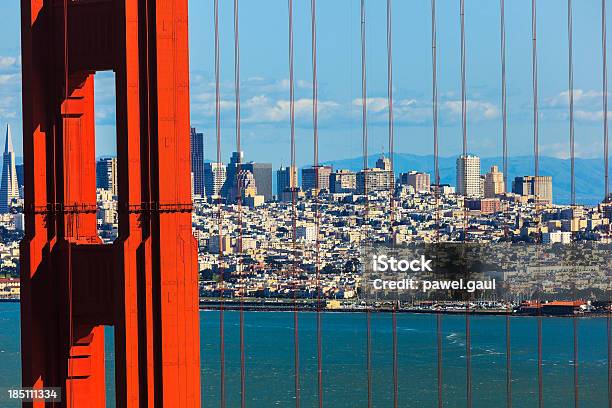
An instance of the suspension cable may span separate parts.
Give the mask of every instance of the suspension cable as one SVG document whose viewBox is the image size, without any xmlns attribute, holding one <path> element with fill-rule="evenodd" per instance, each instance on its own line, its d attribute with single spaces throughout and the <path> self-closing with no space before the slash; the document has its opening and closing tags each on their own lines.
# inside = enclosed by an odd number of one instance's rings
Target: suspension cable
<svg viewBox="0 0 612 408">
<path fill-rule="evenodd" d="M 395 207 L 394 186 L 395 182 L 394 167 L 394 127 L 393 104 L 393 73 L 392 50 L 392 0 L 387 0 L 387 58 L 388 102 L 388 143 L 391 172 L 389 188 L 390 216 L 390 228 L 392 244 L 395 245 L 394 233 L 395 211 Z M 398 353 L 397 346 L 398 342 L 397 333 L 397 311 L 398 303 L 395 301 L 392 310 L 392 345 L 393 389 L 393 407 L 398 408 Z"/>
<path fill-rule="evenodd" d="M 537 70 L 538 66 L 537 61 L 537 31 L 536 0 L 532 0 L 532 81 L 533 103 L 533 118 L 534 166 L 534 174 L 537 178 L 539 174 L 539 143 L 538 136 L 539 138 L 538 119 L 538 74 Z"/>
<path fill-rule="evenodd" d="M 365 8 L 365 1 L 361 0 L 361 64 L 362 98 L 362 141 L 363 163 L 363 168 L 365 172 L 368 168 L 368 139 L 367 116 L 367 100 L 366 77 L 366 31 Z M 364 186 L 367 190 L 367 183 L 364 183 Z"/>
<path fill-rule="evenodd" d="M 391 231 L 393 231 L 394 211 L 395 207 L 394 192 L 394 125 L 393 102 L 393 73 L 392 50 L 392 0 L 387 0 L 387 75 L 388 109 L 388 142 L 390 165 L 391 169 L 390 198 Z"/>
<path fill-rule="evenodd" d="M 240 274 L 244 278 L 243 266 L 241 263 L 243 234 L 242 211 L 242 186 L 239 179 L 241 172 L 241 120 L 240 97 L 240 60 L 239 37 L 239 7 L 238 0 L 234 0 L 234 64 L 235 110 L 236 146 L 239 158 L 236 168 L 235 180 L 230 181 L 235 184 L 236 194 L 238 228 L 239 234 L 237 245 L 237 268 Z M 240 382 L 241 408 L 246 407 L 246 378 L 245 355 L 244 322 L 244 299 L 247 294 L 246 282 L 243 287 L 242 294 L 240 300 L 239 323 L 240 359 Z"/>
<path fill-rule="evenodd" d="M 502 126 L 503 162 L 504 191 L 508 191 L 508 157 L 507 134 L 507 121 L 506 74 L 506 43 L 505 20 L 505 0 L 500 0 L 500 26 L 501 36 L 500 40 L 501 60 L 501 82 Z M 511 310 L 508 306 L 505 318 L 506 350 L 506 408 L 512 408 L 512 379 L 511 356 L 511 325 L 510 316 Z"/>
<path fill-rule="evenodd" d="M 602 114 L 603 118 L 604 148 L 604 175 L 605 173 L 604 181 L 605 199 L 607 199 L 609 194 L 609 166 L 608 162 L 609 158 L 608 141 L 608 119 L 607 110 L 608 102 L 607 89 L 608 85 L 607 76 L 607 50 L 606 15 L 606 0 L 602 0 L 602 19 L 601 23 L 602 39 L 602 58 L 603 62 L 602 67 L 602 100 L 603 110 Z"/>
<path fill-rule="evenodd" d="M 293 24 L 293 0 L 288 0 L 289 56 L 290 102 L 290 155 L 291 161 L 289 173 L 291 192 L 292 246 L 292 278 L 294 283 L 293 288 L 293 311 L 294 357 L 294 387 L 296 408 L 300 408 L 299 346 L 299 328 L 298 309 L 296 299 L 297 277 L 297 222 L 296 187 L 294 177 L 294 169 L 296 169 L 295 132 L 295 98 L 294 75 L 294 47 Z"/>
<path fill-rule="evenodd" d="M 223 251 L 223 220 L 221 204 L 221 198 L 216 196 L 217 202 L 217 216 L 219 244 L 218 261 L 220 273 L 220 292 L 221 296 L 220 301 L 219 319 L 220 351 L 220 404 L 221 408 L 225 408 L 226 403 L 225 398 L 225 360 L 224 327 L 224 312 L 223 297 L 224 287 L 223 282 L 224 278 L 222 265 Z M 218 0 L 214 0 L 214 18 L 215 40 L 215 113 L 216 135 L 216 161 L 215 166 L 211 169 L 213 173 L 213 178 L 216 178 L 218 169 L 221 162 L 221 141 L 220 118 L 220 62 L 219 31 Z M 215 197 L 217 192 L 213 191 Z"/>
<path fill-rule="evenodd" d="M 575 173 L 575 157 L 574 134 L 574 91 L 573 68 L 573 32 L 572 9 L 572 0 L 567 0 L 567 14 L 568 36 L 568 79 L 569 95 L 569 129 L 570 149 L 571 171 L 571 203 L 572 209 L 576 204 Z M 575 313 L 572 317 L 573 341 L 573 361 L 574 401 L 575 407 L 579 408 L 579 383 L 578 360 L 578 330 L 576 316 Z"/>
<path fill-rule="evenodd" d="M 460 0 L 460 28 L 461 48 L 460 52 L 461 56 L 461 102 L 462 114 L 463 160 L 467 160 L 468 149 L 467 130 L 467 100 L 466 77 L 466 57 L 465 34 L 465 0 Z M 471 340 L 470 307 L 470 302 L 468 298 L 465 309 L 466 355 L 466 397 L 467 407 L 471 408 L 472 404 L 472 385 L 471 362 Z M 464 202 L 464 231 L 463 242 L 468 241 L 469 214 L 467 207 Z M 464 199 L 466 201 L 468 192 L 466 187 Z M 467 162 L 461 165 L 467 170 Z"/>
<path fill-rule="evenodd" d="M 532 30 L 532 80 L 533 102 L 533 131 L 534 153 L 534 193 L 536 200 L 536 217 L 538 217 L 538 230 L 540 229 L 539 214 L 539 191 L 535 192 L 535 187 L 539 173 L 539 157 L 538 100 L 538 84 L 537 61 L 537 7 L 536 0 L 532 0 L 532 7 L 531 20 Z M 537 355 L 538 377 L 538 403 L 539 408 L 543 408 L 543 385 L 542 352 L 542 327 L 541 304 L 539 301 L 539 311 L 537 321 Z"/>
<path fill-rule="evenodd" d="M 320 186 L 319 179 L 318 136 L 318 92 L 317 69 L 317 51 L 316 28 L 316 0 L 311 0 L 311 38 L 312 60 L 312 107 L 314 156 L 315 184 L 315 229 L 316 239 L 315 258 L 316 280 L 317 295 L 316 318 L 317 342 L 317 366 L 318 402 L 319 408 L 323 408 L 322 345 L 321 299 L 320 270 L 320 247 L 319 236 L 320 232 L 319 193 Z"/>
<path fill-rule="evenodd" d="M 569 99 L 569 133 L 570 153 L 571 175 L 571 205 L 576 206 L 575 173 L 575 160 L 574 137 L 574 103 L 573 54 L 573 39 L 572 16 L 572 0 L 567 0 L 567 14 L 568 36 L 568 85 L 569 89 L 568 93 Z"/>
<path fill-rule="evenodd" d="M 437 41 L 436 18 L 436 0 L 431 0 L 431 29 L 432 51 L 432 116 L 433 138 L 434 162 L 434 172 L 435 188 L 434 192 L 436 205 L 436 243 L 440 242 L 440 179 L 439 168 L 438 145 L 438 103 L 437 80 Z M 438 408 L 443 408 L 443 382 L 442 349 L 442 316 L 439 310 L 436 314 L 437 363 L 437 404 Z"/>
<path fill-rule="evenodd" d="M 369 209 L 368 184 L 368 141 L 367 118 L 366 58 L 366 23 L 365 0 L 361 0 L 360 4 L 361 26 L 361 74 L 362 96 L 362 141 L 363 163 L 363 189 L 365 200 L 364 223 L 366 230 L 366 240 L 368 235 L 369 225 L 368 227 Z M 366 304 L 366 354 L 367 398 L 367 404 L 368 408 L 372 408 L 372 373 L 371 350 L 371 317 L 369 308 Z"/>
<path fill-rule="evenodd" d="M 465 7 L 464 0 L 460 0 L 460 9 L 461 51 L 460 49 L 461 57 L 461 105 L 462 117 L 463 157 L 467 156 L 468 149 L 467 146 L 467 107 L 466 84 L 466 68 L 465 45 Z"/>
<path fill-rule="evenodd" d="M 507 133 L 507 106 L 506 83 L 506 42 L 505 19 L 505 4 L 504 0 L 500 0 L 500 11 L 501 19 L 500 23 L 501 31 L 501 60 L 502 102 L 501 100 L 502 108 L 502 133 L 503 155 L 503 165 L 504 187 L 505 191 L 508 191 L 508 156 Z"/>
</svg>

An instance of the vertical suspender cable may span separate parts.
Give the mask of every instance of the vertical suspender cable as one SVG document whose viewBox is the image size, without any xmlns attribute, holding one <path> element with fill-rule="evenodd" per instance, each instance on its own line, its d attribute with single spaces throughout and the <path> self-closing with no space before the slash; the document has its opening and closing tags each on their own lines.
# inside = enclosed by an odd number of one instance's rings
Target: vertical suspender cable
<svg viewBox="0 0 612 408">
<path fill-rule="evenodd" d="M 366 76 L 366 37 L 365 0 L 361 0 L 360 4 L 361 24 L 361 74 L 362 96 L 362 141 L 363 163 L 363 169 L 364 175 L 363 179 L 364 187 L 365 207 L 364 222 L 366 229 L 366 238 L 367 236 L 369 227 L 368 222 L 369 213 L 368 184 L 368 141 L 367 118 L 367 99 Z M 368 408 L 372 408 L 372 377 L 371 354 L 371 317 L 369 308 L 366 304 L 366 354 L 367 388 L 367 404 Z"/>
<path fill-rule="evenodd" d="M 602 89 L 603 119 L 604 149 L 604 185 L 605 194 L 604 198 L 607 199 L 609 194 L 609 172 L 608 157 L 609 153 L 608 148 L 608 125 L 607 108 L 608 104 L 607 89 L 607 61 L 606 14 L 606 0 L 602 0 L 602 22 L 601 20 L 602 28 L 601 27 L 602 35 L 602 58 L 603 62 L 602 77 Z"/>
<path fill-rule="evenodd" d="M 512 408 L 512 379 L 511 356 L 511 332 L 510 317 L 511 311 L 509 308 L 506 314 L 506 380 L 506 404 L 507 408 Z"/>
<path fill-rule="evenodd" d="M 505 0 L 500 0 L 500 11 L 501 49 L 501 67 L 502 123 L 503 164 L 504 184 L 505 191 L 508 191 L 508 159 L 507 136 L 507 118 L 506 83 L 506 44 L 505 21 Z M 507 408 L 512 408 L 512 382 L 511 359 L 511 336 L 510 313 L 511 311 L 508 307 L 508 313 L 506 313 L 506 403 Z"/>
<path fill-rule="evenodd" d="M 368 139 L 367 116 L 367 100 L 366 77 L 366 31 L 365 8 L 365 1 L 361 0 L 361 71 L 362 93 L 362 140 L 363 162 L 363 168 L 365 172 L 368 168 Z M 367 196 L 367 182 L 364 184 L 366 196 Z"/>
<path fill-rule="evenodd" d="M 235 110 L 236 146 L 239 156 L 242 150 L 241 147 L 241 120 L 240 97 L 240 60 L 239 37 L 239 7 L 238 0 L 234 0 L 234 62 Z M 240 362 L 240 373 L 241 405 L 242 408 L 246 407 L 246 378 L 245 355 L 244 322 L 244 298 L 247 293 L 245 284 L 240 301 L 239 322 Z M 242 216 L 242 186 L 240 180 L 236 179 L 231 181 L 235 184 L 236 192 L 237 214 L 239 235 L 237 245 L 238 249 L 237 266 L 241 275 L 243 274 L 241 263 L 243 233 Z M 238 160 L 235 177 L 239 177 L 241 172 L 241 160 Z"/>
<path fill-rule="evenodd" d="M 501 30 L 501 73 L 502 99 L 501 103 L 502 107 L 502 127 L 503 161 L 503 165 L 504 185 L 505 191 L 508 191 L 508 156 L 507 133 L 507 111 L 506 78 L 506 44 L 505 21 L 505 4 L 504 0 L 500 0 L 500 12 L 501 18 L 500 24 Z"/>
<path fill-rule="evenodd" d="M 392 0 L 387 0 L 387 62 L 388 96 L 388 140 L 389 154 L 391 169 L 391 175 L 389 196 L 390 204 L 390 229 L 392 242 L 395 243 L 394 236 L 395 207 L 394 196 L 394 186 L 395 182 L 394 169 L 394 127 L 393 104 L 393 78 L 392 45 Z M 392 312 L 392 341 L 393 387 L 393 407 L 398 408 L 398 378 L 397 321 L 396 309 L 399 305 L 394 301 Z"/>
<path fill-rule="evenodd" d="M 316 29 L 316 0 L 311 0 L 311 33 L 312 55 L 312 87 L 313 127 L 314 157 L 315 179 L 315 220 L 316 242 L 316 258 L 315 262 L 316 274 L 317 301 L 316 312 L 317 350 L 317 357 L 318 401 L 319 408 L 323 408 L 323 388 L 322 365 L 322 337 L 321 304 L 320 269 L 320 247 L 319 236 L 320 230 L 319 197 L 319 171 L 318 144 L 318 92 L 317 69 L 317 52 Z"/>
<path fill-rule="evenodd" d="M 367 175 L 368 167 L 368 139 L 367 116 L 366 60 L 366 30 L 365 7 L 365 0 L 361 0 L 360 4 L 361 26 L 361 74 L 362 96 L 362 147 L 363 157 L 364 185 L 365 207 L 365 217 L 366 237 L 368 233 L 369 204 L 368 193 L 368 179 Z M 371 317 L 369 307 L 366 305 L 366 352 L 367 398 L 367 404 L 368 408 L 372 408 L 372 378 L 371 355 Z"/>
<path fill-rule="evenodd" d="M 436 0 L 431 0 L 431 28 L 432 50 L 432 116 L 433 138 L 434 162 L 435 195 L 436 207 L 436 242 L 439 242 L 439 220 L 440 205 L 439 201 L 440 187 L 439 162 L 438 153 L 438 104 L 437 81 L 437 44 L 436 21 Z M 442 349 L 442 315 L 437 311 L 436 316 L 437 361 L 437 404 L 438 408 L 443 408 L 443 384 Z"/>
<path fill-rule="evenodd" d="M 466 84 L 466 68 L 465 45 L 465 7 L 464 0 L 460 0 L 460 24 L 461 36 L 460 34 L 461 42 L 461 97 L 462 119 L 463 156 L 467 156 L 467 107 Z"/>
<path fill-rule="evenodd" d="M 390 184 L 390 210 L 391 219 L 390 230 L 393 231 L 394 212 L 395 208 L 394 191 L 394 125 L 393 102 L 393 71 L 392 48 L 392 0 L 387 0 L 387 74 L 388 108 L 388 144 L 390 164 L 392 176 Z"/>
<path fill-rule="evenodd" d="M 219 269 L 221 273 L 220 280 L 220 289 L 221 297 L 220 301 L 219 320 L 220 327 L 219 331 L 220 339 L 220 404 L 221 408 L 225 408 L 225 355 L 224 332 L 224 316 L 223 293 L 223 270 L 222 266 L 223 248 L 222 233 L 223 223 L 221 203 L 220 197 L 217 197 L 217 216 L 218 226 L 219 248 L 218 258 L 219 264 Z M 218 5 L 218 0 L 214 0 L 214 18 L 215 40 L 215 112 L 216 134 L 216 166 L 211 169 L 215 178 L 217 169 L 221 162 L 221 148 L 220 115 L 220 77 L 219 32 Z"/>
<path fill-rule="evenodd" d="M 532 31 L 532 74 L 533 108 L 533 131 L 534 153 L 534 176 L 537 178 L 539 174 L 539 152 L 538 129 L 538 92 L 537 69 L 537 29 L 536 0 L 532 0 L 532 11 L 531 15 Z M 542 327 L 541 304 L 539 304 L 539 311 L 537 321 L 537 354 L 538 376 L 538 400 L 539 408 L 543 408 L 543 389 L 542 366 Z M 539 200 L 537 196 L 538 191 L 534 191 L 536 198 L 536 207 Z"/>
<path fill-rule="evenodd" d="M 573 208 L 576 204 L 575 171 L 574 126 L 574 99 L 573 66 L 573 32 L 572 9 L 572 0 L 567 0 L 567 14 L 568 36 L 568 76 L 569 116 L 569 132 L 571 171 L 571 204 Z M 576 408 L 579 408 L 579 389 L 578 356 L 578 335 L 577 320 L 574 313 L 572 320 L 573 338 L 573 363 L 574 397 L 574 404 Z"/>
<path fill-rule="evenodd" d="M 297 265 L 297 241 L 296 234 L 297 230 L 296 181 L 294 178 L 294 169 L 296 169 L 295 138 L 295 114 L 294 59 L 293 20 L 293 0 L 288 0 L 289 38 L 289 68 L 290 90 L 290 154 L 291 158 L 290 171 L 290 180 L 292 207 L 292 278 L 294 282 L 293 298 L 294 352 L 294 388 L 296 408 L 300 407 L 299 353 L 299 332 L 298 309 L 295 297 L 296 295 Z"/>
<path fill-rule="evenodd" d="M 468 153 L 467 140 L 467 106 L 466 83 L 466 69 L 465 34 L 465 0 L 460 0 L 460 10 L 461 52 L 461 96 L 462 118 L 462 137 L 463 157 L 466 158 Z M 471 345 L 470 305 L 469 298 L 466 304 L 465 324 L 466 338 L 466 399 L 467 407 L 471 408 L 472 404 Z M 464 206 L 464 241 L 468 239 L 468 211 L 466 206 Z"/>
<path fill-rule="evenodd" d="M 574 138 L 574 100 L 573 77 L 573 39 L 572 16 L 572 0 L 567 1 L 568 46 L 568 78 L 569 110 L 569 127 L 570 149 L 571 173 L 570 177 L 571 179 L 571 205 L 575 206 L 576 202 L 575 179 L 575 161 Z"/>
<path fill-rule="evenodd" d="M 537 31 L 536 0 L 532 0 L 532 75 L 533 108 L 533 140 L 534 144 L 533 148 L 534 154 L 534 176 L 539 176 L 539 151 L 538 128 L 538 88 L 537 55 Z"/>
<path fill-rule="evenodd" d="M 436 186 L 439 187 L 440 179 L 439 171 L 438 148 L 438 105 L 437 82 L 437 53 L 436 17 L 436 0 L 431 0 L 431 27 L 432 49 L 432 114 L 433 136 L 434 164 L 434 177 Z M 439 192 L 439 188 L 436 188 L 435 192 Z"/>
<path fill-rule="evenodd" d="M 531 15 L 532 31 L 532 81 L 533 103 L 533 127 L 534 175 L 536 179 L 539 175 L 539 131 L 538 124 L 539 120 L 538 115 L 538 88 L 537 55 L 537 7 L 536 0 L 532 0 L 532 11 Z M 538 385 L 538 404 L 539 408 L 543 408 L 543 378 L 542 355 L 542 329 L 541 302 L 538 301 L 538 308 L 539 312 L 537 318 L 537 351 Z M 540 226 L 539 213 L 539 195 L 534 186 L 533 192 L 536 197 L 536 215 L 539 229 Z"/>
</svg>

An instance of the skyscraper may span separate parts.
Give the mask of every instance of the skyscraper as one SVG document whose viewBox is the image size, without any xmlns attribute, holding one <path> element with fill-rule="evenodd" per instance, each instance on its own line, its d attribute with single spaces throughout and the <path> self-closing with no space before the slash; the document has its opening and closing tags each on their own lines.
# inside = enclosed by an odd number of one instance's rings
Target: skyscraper
<svg viewBox="0 0 612 408">
<path fill-rule="evenodd" d="M 411 171 L 407 173 L 401 173 L 399 177 L 399 182 L 403 185 L 412 186 L 415 192 L 419 193 L 428 192 L 430 191 L 430 174 L 421 172 Z"/>
<path fill-rule="evenodd" d="M 327 166 L 322 165 L 318 166 L 314 166 L 302 169 L 302 189 L 305 191 L 318 188 L 320 190 L 325 190 L 329 191 L 330 187 L 330 177 L 332 170 L 332 166 Z M 318 186 L 317 183 L 317 178 L 318 180 Z"/>
<path fill-rule="evenodd" d="M 113 157 L 102 158 L 96 162 L 96 187 L 99 188 L 111 191 L 113 195 L 117 195 L 117 159 Z"/>
<path fill-rule="evenodd" d="M 191 161 L 191 171 L 193 174 L 193 195 L 205 196 L 204 168 L 204 154 L 203 133 L 198 133 L 195 128 L 191 128 L 190 137 Z"/>
<path fill-rule="evenodd" d="M 330 193 L 347 193 L 354 192 L 356 188 L 356 174 L 350 170 L 343 169 L 332 172 L 330 176 Z"/>
<path fill-rule="evenodd" d="M 484 186 L 484 198 L 495 198 L 496 196 L 505 192 L 504 175 L 503 173 L 499 171 L 497 166 L 491 166 L 490 172 L 485 175 Z"/>
<path fill-rule="evenodd" d="M 242 169 L 242 165 L 244 158 L 244 151 L 238 152 L 233 152 L 230 158 L 230 162 L 228 164 L 226 168 L 226 179 L 221 191 L 221 195 L 226 198 L 235 197 L 237 194 L 237 177 L 239 170 L 238 168 Z"/>
<path fill-rule="evenodd" d="M 552 176 L 522 176 L 515 178 L 512 184 L 512 192 L 524 196 L 533 196 L 543 202 L 551 204 L 552 202 Z"/>
<path fill-rule="evenodd" d="M 280 200 L 284 191 L 292 188 L 297 187 L 297 168 L 294 166 L 290 166 L 286 167 L 282 167 L 276 172 L 277 176 L 277 196 L 279 200 Z"/>
<path fill-rule="evenodd" d="M 458 194 L 469 197 L 478 197 L 481 195 L 480 180 L 480 159 L 478 156 L 470 155 L 462 156 L 457 157 L 456 166 L 456 171 L 457 193 Z"/>
<path fill-rule="evenodd" d="M 17 164 L 16 167 L 16 172 L 18 183 L 18 187 L 20 188 L 24 186 L 24 164 Z"/>
<path fill-rule="evenodd" d="M 377 160 L 376 165 L 377 168 L 388 171 L 391 171 L 391 162 L 390 158 L 386 157 L 382 154 L 381 155 Z"/>
<path fill-rule="evenodd" d="M 392 172 L 376 167 L 359 171 L 356 175 L 356 186 L 357 194 L 364 194 L 376 191 L 390 191 L 393 186 L 393 181 Z"/>
<path fill-rule="evenodd" d="M 8 213 L 10 209 L 12 200 L 19 198 L 19 193 L 16 170 L 15 155 L 12 143 L 10 126 L 7 124 L 5 146 L 3 157 L 2 172 L 0 186 L 0 213 Z"/>
<path fill-rule="evenodd" d="M 226 180 L 226 168 L 224 164 L 215 162 L 213 163 L 204 163 L 204 167 L 203 171 L 204 175 L 205 189 L 206 196 L 210 198 L 219 198 L 221 190 Z"/>
<path fill-rule="evenodd" d="M 272 200 L 273 196 L 272 189 L 272 163 L 263 163 L 249 162 L 241 165 L 241 170 L 245 170 L 249 171 L 253 174 L 257 188 L 257 194 L 264 196 L 264 200 L 267 202 Z"/>
</svg>

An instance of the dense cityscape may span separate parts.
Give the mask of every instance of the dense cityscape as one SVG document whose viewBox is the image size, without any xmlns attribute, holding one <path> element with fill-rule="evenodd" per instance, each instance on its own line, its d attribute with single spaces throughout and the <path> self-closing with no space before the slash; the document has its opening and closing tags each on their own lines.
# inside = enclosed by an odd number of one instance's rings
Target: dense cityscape
<svg viewBox="0 0 612 408">
<path fill-rule="evenodd" d="M 200 278 L 200 295 L 202 299 L 324 299 L 328 308 L 359 307 L 362 272 L 360 253 L 365 243 L 394 244 L 470 241 L 488 243 L 531 243 L 568 244 L 579 241 L 612 242 L 611 226 L 612 205 L 606 201 L 595 207 L 557 205 L 553 203 L 552 176 L 524 176 L 515 178 L 508 193 L 504 175 L 496 165 L 481 175 L 480 158 L 472 155 L 458 157 L 456 161 L 456 185 L 434 184 L 430 174 L 416 171 L 394 174 L 390 158 L 382 154 L 374 167 L 355 172 L 326 165 L 301 168 L 301 178 L 296 167 L 281 167 L 276 172 L 276 182 L 274 187 L 272 163 L 245 162 L 243 152 L 232 152 L 229 163 L 204 162 L 203 134 L 191 129 L 193 217 L 192 229 L 198 244 L 198 259 Z M 23 188 L 23 165 L 16 165 L 9 126 L 7 126 L 0 191 L 0 212 L 2 276 L 0 283 L 0 298 L 15 298 L 19 296 L 19 243 L 24 231 L 22 208 Z M 99 237 L 107 244 L 117 238 L 117 160 L 113 157 L 102 157 L 96 163 Z M 513 277 L 524 285 L 526 270 L 514 270 L 503 276 L 504 281 Z M 592 282 L 602 282 L 601 290 L 607 290 L 608 278 L 593 271 Z M 532 277 L 531 285 L 524 286 L 526 298 L 538 288 L 537 277 Z"/>
</svg>

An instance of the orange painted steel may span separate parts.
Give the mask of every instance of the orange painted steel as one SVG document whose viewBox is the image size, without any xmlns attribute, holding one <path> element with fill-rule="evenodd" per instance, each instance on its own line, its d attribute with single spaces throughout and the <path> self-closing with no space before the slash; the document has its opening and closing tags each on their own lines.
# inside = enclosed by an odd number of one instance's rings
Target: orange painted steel
<svg viewBox="0 0 612 408">
<path fill-rule="evenodd" d="M 200 383 L 197 248 L 191 229 L 191 209 L 189 125 L 188 0 L 22 0 L 22 43 L 25 199 L 26 235 L 21 243 L 22 309 L 22 386 L 63 388 L 63 403 L 24 402 L 24 406 L 105 407 L 104 325 L 114 325 L 116 401 L 118 407 L 200 407 Z M 94 83 L 95 72 L 110 70 L 116 74 L 119 236 L 113 244 L 102 244 L 96 230 Z"/>
</svg>

